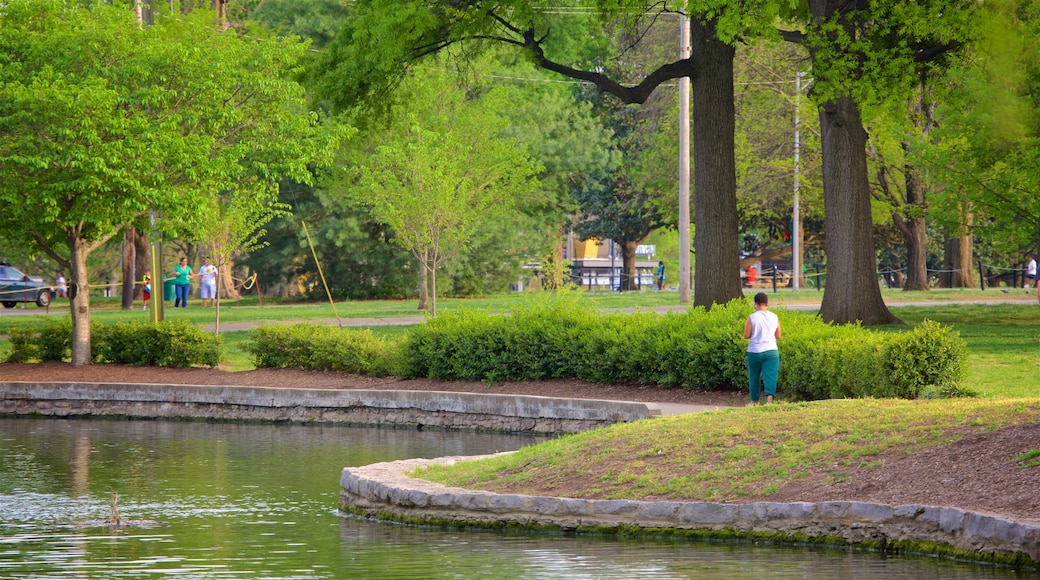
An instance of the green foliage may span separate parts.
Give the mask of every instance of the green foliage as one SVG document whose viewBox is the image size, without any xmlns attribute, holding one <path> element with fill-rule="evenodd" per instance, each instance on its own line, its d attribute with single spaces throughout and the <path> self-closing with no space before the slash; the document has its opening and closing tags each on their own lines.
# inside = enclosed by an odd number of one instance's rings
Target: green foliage
<svg viewBox="0 0 1040 580">
<path fill-rule="evenodd" d="M 71 318 L 47 318 L 41 326 L 24 326 L 17 324 L 12 324 L 8 330 L 12 347 L 6 362 L 65 361 L 71 356 L 72 334 Z"/>
<path fill-rule="evenodd" d="M 233 247 L 253 245 L 263 223 L 277 208 L 269 203 L 278 180 L 285 176 L 307 182 L 313 165 L 324 165 L 343 130 L 340 126 L 322 127 L 304 108 L 303 87 L 292 79 L 308 47 L 295 39 L 270 38 L 262 42 L 218 30 L 203 12 L 157 19 L 153 26 L 141 27 L 125 7 L 30 0 L 10 0 L 0 11 L 0 206 L 0 228 L 22 240 L 35 240 L 51 257 L 66 256 L 72 282 L 85 287 L 90 276 L 83 265 L 90 253 L 121 227 L 154 214 L 159 231 L 191 237 L 206 231 L 215 238 L 230 227 Z M 77 328 L 89 324 L 89 293 L 81 293 L 72 312 Z M 74 362 L 88 363 L 90 346 L 84 339 L 73 343 Z M 221 221 L 217 206 L 234 208 Z M 89 334 L 76 332 L 77 340 Z"/>
<path fill-rule="evenodd" d="M 479 241 L 480 224 L 495 222 L 513 208 L 515 199 L 529 195 L 537 186 L 536 175 L 541 168 L 511 139 L 501 137 L 501 132 L 509 123 L 502 113 L 509 105 L 504 95 L 494 89 L 475 98 L 460 91 L 451 78 L 440 69 L 430 68 L 408 78 L 403 88 L 413 97 L 414 106 L 383 133 L 370 135 L 372 150 L 356 161 L 356 181 L 352 180 L 347 192 L 368 207 L 376 220 L 394 230 L 393 241 L 408 249 L 431 275 L 434 289 L 431 293 L 432 313 L 436 315 L 436 276 L 439 267 L 473 241 Z"/>
<path fill-rule="evenodd" d="M 699 307 L 677 315 L 599 313 L 572 293 L 559 293 L 514 310 L 511 316 L 494 316 L 474 311 L 454 311 L 417 328 L 407 336 L 402 347 L 404 376 L 460 380 L 534 380 L 565 377 L 612 384 L 638 383 L 699 389 L 746 389 L 745 342 L 741 334 L 748 307 L 744 301 L 734 301 L 707 311 Z M 968 351 L 956 333 L 935 323 L 926 323 L 906 333 L 879 333 L 855 325 L 839 326 L 825 324 L 816 316 L 778 310 L 783 329 L 780 387 L 786 398 L 807 399 L 882 397 L 904 398 L 958 396 L 970 394 L 958 388 Z"/>
<path fill-rule="evenodd" d="M 92 358 L 95 362 L 146 366 L 189 367 L 198 365 L 216 367 L 224 357 L 221 347 L 221 337 L 206 333 L 187 321 L 165 321 L 156 325 L 145 322 L 119 322 L 109 325 L 95 322 L 91 323 L 92 345 Z M 7 330 L 13 346 L 6 362 L 67 361 L 72 357 L 72 326 L 70 318 L 50 318 L 42 326 L 25 328 L 14 325 Z"/>
<path fill-rule="evenodd" d="M 1016 455 L 1015 460 L 1021 467 L 1025 468 L 1040 467 L 1040 449 L 1034 449 L 1029 451 Z"/>
<path fill-rule="evenodd" d="M 793 398 L 810 400 L 870 396 L 880 383 L 881 371 L 879 360 L 880 349 L 886 338 L 883 334 L 871 332 L 856 325 L 836 326 L 822 324 L 817 316 L 808 321 L 783 318 L 784 332 L 781 349 L 781 369 L 779 383 L 785 395 L 789 393 Z"/>
<path fill-rule="evenodd" d="M 143 322 L 119 322 L 111 326 L 101 325 L 92 326 L 93 342 L 95 349 L 95 358 L 98 362 L 147 366 L 180 367 L 202 366 L 215 367 L 223 360 L 222 337 L 206 333 L 187 321 L 165 321 L 158 324 Z"/>
<path fill-rule="evenodd" d="M 966 346 L 955 332 L 945 328 L 933 321 L 926 320 L 909 332 L 894 335 L 887 343 L 882 352 L 883 374 L 888 392 L 882 391 L 878 395 L 902 398 L 918 398 L 925 387 L 947 387 L 957 385 L 964 375 L 964 364 L 967 354 Z"/>
<path fill-rule="evenodd" d="M 351 373 L 375 376 L 387 376 L 397 367 L 396 345 L 377 336 L 369 329 L 345 329 L 313 324 L 299 324 L 290 326 L 264 326 L 255 328 L 250 332 L 251 344 L 244 347 L 254 356 L 256 367 L 293 368 Z"/>
<path fill-rule="evenodd" d="M 405 376 L 415 377 L 420 376 L 455 379 L 532 380 L 579 376 L 593 354 L 587 342 L 587 329 L 599 317 L 592 306 L 578 299 L 575 293 L 562 292 L 532 297 L 531 301 L 512 310 L 511 315 L 503 316 L 474 311 L 456 311 L 428 322 L 407 335 L 402 346 Z"/>
</svg>

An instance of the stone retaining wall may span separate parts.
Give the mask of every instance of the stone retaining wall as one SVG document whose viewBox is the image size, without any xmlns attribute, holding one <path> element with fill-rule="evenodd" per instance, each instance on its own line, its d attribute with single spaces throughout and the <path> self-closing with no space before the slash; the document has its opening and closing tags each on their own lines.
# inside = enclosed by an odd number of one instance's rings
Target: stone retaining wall
<svg viewBox="0 0 1040 580">
<path fill-rule="evenodd" d="M 443 428 L 550 434 L 580 432 L 615 423 L 639 420 L 661 414 L 654 404 L 527 396 L 417 391 L 298 389 L 232 386 L 153 385 L 149 384 L 0 382 L 0 414 L 34 414 L 52 416 L 119 416 L 149 418 L 199 418 L 203 419 L 326 422 L 379 426 L 426 426 Z"/>
<path fill-rule="evenodd" d="M 994 561 L 1035 567 L 1040 561 L 1040 527 L 954 508 L 916 505 L 891 506 L 864 502 L 782 503 L 760 502 L 740 504 L 670 501 L 591 500 L 504 494 L 453 488 L 404 475 L 417 468 L 435 462 L 443 464 L 474 458 L 412 459 L 344 469 L 341 478 L 341 509 L 394 520 L 486 527 L 506 525 L 548 526 L 567 530 L 637 528 L 648 530 L 702 530 L 722 536 L 749 536 L 810 543 L 844 543 L 882 550 L 903 550 L 943 554 L 980 561 Z"/>
</svg>

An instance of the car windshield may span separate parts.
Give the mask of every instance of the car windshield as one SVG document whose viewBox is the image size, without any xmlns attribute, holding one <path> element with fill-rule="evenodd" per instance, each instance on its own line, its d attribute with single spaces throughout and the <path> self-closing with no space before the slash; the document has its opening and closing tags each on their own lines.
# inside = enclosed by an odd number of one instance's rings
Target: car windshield
<svg viewBox="0 0 1040 580">
<path fill-rule="evenodd" d="M 4 266 L 0 265 L 0 279 L 5 280 L 20 280 L 23 278 L 23 274 L 18 270 L 12 267 L 8 266 Z"/>
</svg>

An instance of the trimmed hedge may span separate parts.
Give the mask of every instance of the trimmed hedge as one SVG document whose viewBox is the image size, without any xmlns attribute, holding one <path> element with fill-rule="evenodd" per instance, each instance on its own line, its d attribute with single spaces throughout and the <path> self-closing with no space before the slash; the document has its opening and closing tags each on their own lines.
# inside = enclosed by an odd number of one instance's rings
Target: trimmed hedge
<svg viewBox="0 0 1040 580">
<path fill-rule="evenodd" d="M 570 378 L 610 384 L 648 384 L 691 389 L 747 389 L 746 344 L 741 333 L 751 305 L 739 300 L 707 310 L 697 307 L 682 313 L 601 313 L 576 293 L 562 292 L 532 299 L 505 316 L 473 311 L 448 312 L 413 329 L 399 342 L 385 341 L 366 330 L 350 330 L 318 325 L 272 326 L 253 329 L 251 351 L 258 367 L 277 367 L 454 380 L 513 381 Z M 779 385 L 782 397 L 795 400 L 866 397 L 932 398 L 969 395 L 960 388 L 967 352 L 963 341 L 951 330 L 929 321 L 905 332 L 881 332 L 854 325 L 837 326 L 824 323 L 818 316 L 776 309 L 783 328 Z"/>
<path fill-rule="evenodd" d="M 695 308 L 682 313 L 603 314 L 577 299 L 560 294 L 518 310 L 508 317 L 469 312 L 447 313 L 415 329 L 406 337 L 403 349 L 405 376 L 458 380 L 535 380 L 553 378 L 573 378 L 605 383 L 638 383 L 697 389 L 746 389 L 746 343 L 741 334 L 750 305 L 739 300 L 710 309 Z M 872 331 L 856 325 L 837 326 L 824 323 L 818 316 L 777 309 L 785 333 L 780 342 L 781 360 L 780 387 L 785 398 L 806 400 L 857 397 L 892 397 L 909 398 L 969 395 L 960 388 L 967 348 L 955 332 L 929 321 L 907 332 L 895 333 Z"/>
<path fill-rule="evenodd" d="M 222 337 L 204 332 L 187 321 L 166 321 L 154 324 L 144 322 L 120 323 L 107 325 L 91 321 L 91 355 L 94 362 L 150 366 L 188 367 L 195 366 L 215 367 L 223 360 Z M 12 325 L 8 330 L 12 347 L 6 362 L 64 361 L 71 359 L 72 336 L 71 320 L 67 318 L 47 319 L 43 327 L 38 331 Z"/>
<path fill-rule="evenodd" d="M 288 326 L 266 326 L 254 328 L 250 332 L 251 342 L 244 347 L 254 356 L 254 363 L 258 367 L 294 368 L 343 372 L 376 376 L 388 376 L 397 359 L 395 355 L 396 345 L 376 336 L 368 329 L 346 329 L 314 324 L 299 324 Z"/>
</svg>

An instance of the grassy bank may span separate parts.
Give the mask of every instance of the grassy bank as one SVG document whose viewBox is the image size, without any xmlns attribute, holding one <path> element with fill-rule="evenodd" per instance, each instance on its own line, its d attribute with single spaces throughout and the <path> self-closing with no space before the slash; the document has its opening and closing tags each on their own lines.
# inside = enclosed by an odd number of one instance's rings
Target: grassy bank
<svg viewBox="0 0 1040 580">
<path fill-rule="evenodd" d="M 964 436 L 1014 424 L 1036 422 L 1040 413 L 1040 399 L 1006 400 L 963 399 L 940 401 L 865 400 L 785 404 L 675 416 L 621 425 L 575 435 L 528 447 L 509 455 L 424 470 L 418 476 L 453 486 L 542 495 L 606 499 L 666 499 L 722 502 L 755 499 L 767 500 L 785 483 L 839 483 L 847 480 L 854 469 L 875 469 L 890 460 L 917 455 L 922 449 L 950 443 Z M 1020 469 L 1032 469 L 1029 457 L 1022 457 Z"/>
</svg>

